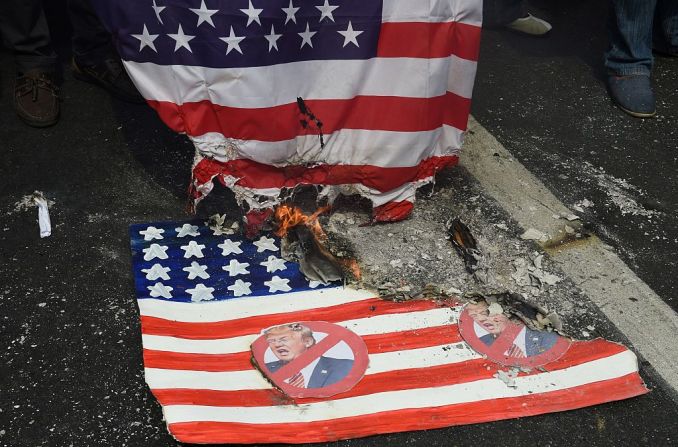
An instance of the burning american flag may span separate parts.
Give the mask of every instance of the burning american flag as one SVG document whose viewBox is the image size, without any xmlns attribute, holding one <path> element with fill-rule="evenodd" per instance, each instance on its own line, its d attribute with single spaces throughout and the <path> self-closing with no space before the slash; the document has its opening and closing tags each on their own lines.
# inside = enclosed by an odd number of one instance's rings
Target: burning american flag
<svg viewBox="0 0 678 447">
<path fill-rule="evenodd" d="M 456 164 L 467 123 L 479 49 L 482 13 L 480 0 L 303 0 L 93 0 L 103 20 L 114 35 L 123 63 L 142 94 L 169 127 L 190 137 L 197 148 L 193 170 L 192 197 L 196 203 L 212 189 L 214 178 L 233 190 L 240 204 L 249 210 L 248 223 L 253 226 L 268 216 L 287 188 L 308 184 L 322 186 L 321 196 L 332 200 L 339 194 L 359 194 L 372 200 L 376 221 L 400 220 L 410 213 L 417 188 L 431 181 L 437 170 Z"/>
<path fill-rule="evenodd" d="M 290 443 L 321 442 L 393 432 L 428 429 L 533 415 L 577 408 L 630 397 L 647 392 L 639 375 L 636 358 L 626 347 L 599 339 L 588 342 L 573 342 L 561 357 L 538 368 L 516 372 L 510 384 L 500 378 L 504 368 L 473 350 L 462 338 L 458 324 L 462 307 L 452 300 L 387 301 L 368 291 L 310 282 L 300 273 L 298 264 L 282 259 L 280 239 L 273 235 L 262 235 L 250 241 L 224 230 L 193 221 L 177 223 L 168 222 L 134 225 L 130 228 L 133 263 L 141 322 L 146 382 L 161 405 L 170 433 L 184 443 Z M 265 329 L 295 322 L 310 322 L 318 327 L 334 324 L 357 334 L 367 348 L 367 368 L 353 387 L 330 396 L 293 398 L 274 386 L 253 362 L 253 345 Z"/>
</svg>

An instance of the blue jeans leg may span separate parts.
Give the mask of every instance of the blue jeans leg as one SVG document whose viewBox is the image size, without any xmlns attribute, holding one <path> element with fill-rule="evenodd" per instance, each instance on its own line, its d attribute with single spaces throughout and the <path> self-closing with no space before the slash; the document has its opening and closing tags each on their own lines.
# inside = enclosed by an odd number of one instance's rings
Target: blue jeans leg
<svg viewBox="0 0 678 447">
<path fill-rule="evenodd" d="M 674 0 L 658 0 L 656 10 L 654 26 L 654 46 L 656 50 L 667 53 L 678 55 L 678 1 Z"/>
<path fill-rule="evenodd" d="M 610 74 L 619 76 L 632 75 L 650 75 L 653 61 L 652 52 L 653 22 L 657 0 L 611 0 L 611 7 L 608 25 L 609 45 L 605 57 L 605 66 Z"/>
<path fill-rule="evenodd" d="M 498 27 L 503 26 L 527 15 L 524 0 L 483 0 L 483 25 L 487 27 Z"/>
</svg>

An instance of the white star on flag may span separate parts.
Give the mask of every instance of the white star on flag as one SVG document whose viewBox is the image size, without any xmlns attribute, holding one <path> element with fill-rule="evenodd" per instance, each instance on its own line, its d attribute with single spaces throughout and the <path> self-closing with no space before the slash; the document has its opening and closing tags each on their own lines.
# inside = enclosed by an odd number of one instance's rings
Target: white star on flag
<svg viewBox="0 0 678 447">
<path fill-rule="evenodd" d="M 203 244 L 199 244 L 193 240 L 188 243 L 190 244 L 180 247 L 185 251 L 184 258 L 189 258 L 193 256 L 200 258 L 204 257 L 202 251 L 206 246 Z"/>
<path fill-rule="evenodd" d="M 315 6 L 317 9 L 321 11 L 321 16 L 318 22 L 322 22 L 323 19 L 327 17 L 328 18 L 332 21 L 334 22 L 334 18 L 333 17 L 332 12 L 340 6 L 333 6 L 329 5 L 328 0 L 325 0 L 324 4 L 321 6 Z"/>
<path fill-rule="evenodd" d="M 205 0 L 202 0 L 201 4 L 200 9 L 188 8 L 193 12 L 198 15 L 198 21 L 196 27 L 199 27 L 203 23 L 207 23 L 214 27 L 215 27 L 211 16 L 218 12 L 218 10 L 211 10 L 206 8 Z"/>
<path fill-rule="evenodd" d="M 307 23 L 305 32 L 297 33 L 301 38 L 302 36 L 302 42 L 300 48 L 303 48 L 305 44 L 307 44 L 311 47 L 313 47 L 311 40 L 312 36 L 317 33 L 314 31 L 310 31 L 308 21 Z"/>
<path fill-rule="evenodd" d="M 244 252 L 239 248 L 241 243 L 242 242 L 234 242 L 229 239 L 225 239 L 223 243 L 216 246 L 222 248 L 222 256 L 227 256 L 231 254 L 240 254 Z"/>
<path fill-rule="evenodd" d="M 222 269 L 229 272 L 229 276 L 236 276 L 240 274 L 247 274 L 251 273 L 246 268 L 251 264 L 247 263 L 240 263 L 235 259 L 231 259 L 228 266 L 222 266 Z"/>
<path fill-rule="evenodd" d="M 261 26 L 261 21 L 260 23 L 259 15 L 264 10 L 262 9 L 255 9 L 252 4 L 252 0 L 249 0 L 249 7 L 246 9 L 239 9 L 248 16 L 248 20 L 246 26 L 247 28 L 251 23 L 256 22 Z"/>
<path fill-rule="evenodd" d="M 293 289 L 288 285 L 290 279 L 284 279 L 279 277 L 275 274 L 270 281 L 265 281 L 264 283 L 269 289 L 269 294 L 277 291 L 281 291 L 286 292 Z"/>
<path fill-rule="evenodd" d="M 194 261 L 192 261 L 191 265 L 182 269 L 188 273 L 188 279 L 191 280 L 195 279 L 197 277 L 204 279 L 210 278 L 210 274 L 206 273 L 207 265 L 201 265 Z"/>
<path fill-rule="evenodd" d="M 191 301 L 195 302 L 213 300 L 214 298 L 212 293 L 215 289 L 211 287 L 206 287 L 203 283 L 198 283 L 195 288 L 191 289 L 186 289 L 186 293 L 187 291 L 191 296 Z"/>
<path fill-rule="evenodd" d="M 174 50 L 175 52 L 181 48 L 185 48 L 192 53 L 192 49 L 191 49 L 189 44 L 190 40 L 194 39 L 196 36 L 185 35 L 181 25 L 180 23 L 176 34 L 168 34 L 169 37 L 175 40 L 175 46 Z"/>
<path fill-rule="evenodd" d="M 152 7 L 155 12 L 157 18 L 160 24 L 163 24 L 163 22 L 160 16 L 160 13 L 166 8 L 163 6 L 159 6 L 157 5 L 155 0 L 153 0 L 153 5 Z"/>
<path fill-rule="evenodd" d="M 296 12 L 301 8 L 297 7 L 294 7 L 293 4 L 292 0 L 290 0 L 289 7 L 287 8 L 282 8 L 282 9 L 286 14 L 285 26 L 291 19 L 296 25 L 296 18 L 295 16 Z"/>
<path fill-rule="evenodd" d="M 283 35 L 281 34 L 275 34 L 274 26 L 272 24 L 271 29 L 271 33 L 268 35 L 264 35 L 264 36 L 268 42 L 269 46 L 268 51 L 269 49 L 269 53 L 274 47 L 277 51 L 278 49 L 277 44 L 277 40 Z"/>
<path fill-rule="evenodd" d="M 261 262 L 260 265 L 267 267 L 267 272 L 274 272 L 278 270 L 286 270 L 286 266 L 284 260 L 273 255 L 269 256 L 267 261 Z"/>
<path fill-rule="evenodd" d="M 198 226 L 192 225 L 187 223 L 180 227 L 175 228 L 175 231 L 177 231 L 177 237 L 194 236 L 199 236 Z"/>
<path fill-rule="evenodd" d="M 132 34 L 132 36 L 140 41 L 140 45 L 139 50 L 140 52 L 147 46 L 157 53 L 157 50 L 154 44 L 154 40 L 158 39 L 158 34 L 151 35 L 148 31 L 146 26 L 144 23 L 142 34 Z"/>
<path fill-rule="evenodd" d="M 158 281 L 157 283 L 152 286 L 148 286 L 147 288 L 150 292 L 150 296 L 155 298 L 159 297 L 168 298 L 173 298 L 170 292 L 174 289 L 170 286 L 166 286 Z"/>
<path fill-rule="evenodd" d="M 275 240 L 271 238 L 267 238 L 266 236 L 262 236 L 258 241 L 253 242 L 254 245 L 258 247 L 257 250 L 258 253 L 262 252 L 266 250 L 277 251 L 278 249 L 276 245 L 274 244 Z"/>
<path fill-rule="evenodd" d="M 357 40 L 357 36 L 363 33 L 363 31 L 359 31 L 353 30 L 351 21 L 349 21 L 348 26 L 346 31 L 338 31 L 338 33 L 342 35 L 344 38 L 343 48 L 349 43 L 352 43 L 359 47 Z"/>
<path fill-rule="evenodd" d="M 167 274 L 171 269 L 163 266 L 157 263 L 156 263 L 149 269 L 141 269 L 141 271 L 145 273 L 147 280 L 152 281 L 156 280 L 160 278 L 164 280 L 169 280 L 170 278 L 168 274 Z"/>
<path fill-rule="evenodd" d="M 234 49 L 241 54 L 243 54 L 239 44 L 245 38 L 244 36 L 240 37 L 236 36 L 234 32 L 232 25 L 230 28 L 230 32 L 229 36 L 225 37 L 220 37 L 220 40 L 224 41 L 227 45 L 227 49 L 226 53 L 227 55 Z"/>
<path fill-rule="evenodd" d="M 153 243 L 149 247 L 142 250 L 144 254 L 144 260 L 147 261 L 153 260 L 155 258 L 164 259 L 169 258 L 166 252 L 169 247 L 167 246 L 161 246 L 157 244 Z"/>
<path fill-rule="evenodd" d="M 138 232 L 144 236 L 144 240 L 149 241 L 155 239 L 163 239 L 162 233 L 164 233 L 164 229 L 159 229 L 153 226 L 149 226 L 146 230 L 142 230 Z"/>
<path fill-rule="evenodd" d="M 241 279 L 237 279 L 233 285 L 227 287 L 227 289 L 232 291 L 236 297 L 246 295 L 248 295 L 252 293 L 250 289 L 251 283 L 242 281 Z"/>
<path fill-rule="evenodd" d="M 318 281 L 314 280 L 310 280 L 309 283 L 309 287 L 314 289 L 321 285 L 324 285 L 325 283 Z"/>
</svg>

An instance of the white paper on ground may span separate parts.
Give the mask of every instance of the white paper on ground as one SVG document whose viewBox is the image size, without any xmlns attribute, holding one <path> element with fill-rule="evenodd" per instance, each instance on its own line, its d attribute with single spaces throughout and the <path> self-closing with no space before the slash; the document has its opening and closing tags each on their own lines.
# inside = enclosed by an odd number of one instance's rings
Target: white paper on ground
<svg viewBox="0 0 678 447">
<path fill-rule="evenodd" d="M 51 223 L 49 214 L 47 201 L 42 197 L 35 197 L 34 200 L 38 208 L 38 221 L 40 229 L 40 237 L 42 238 L 47 237 L 51 235 Z"/>
</svg>

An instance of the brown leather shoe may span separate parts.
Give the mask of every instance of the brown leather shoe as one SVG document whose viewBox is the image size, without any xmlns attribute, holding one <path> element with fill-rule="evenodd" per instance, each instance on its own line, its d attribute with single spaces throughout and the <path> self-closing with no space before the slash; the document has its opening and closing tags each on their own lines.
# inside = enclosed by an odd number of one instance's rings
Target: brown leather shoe
<svg viewBox="0 0 678 447">
<path fill-rule="evenodd" d="M 58 90 L 51 76 L 47 73 L 40 71 L 29 71 L 18 75 L 15 82 L 14 97 L 14 101 L 15 109 L 19 117 L 27 124 L 34 127 L 47 127 L 58 123 L 60 107 L 59 103 Z"/>
</svg>

